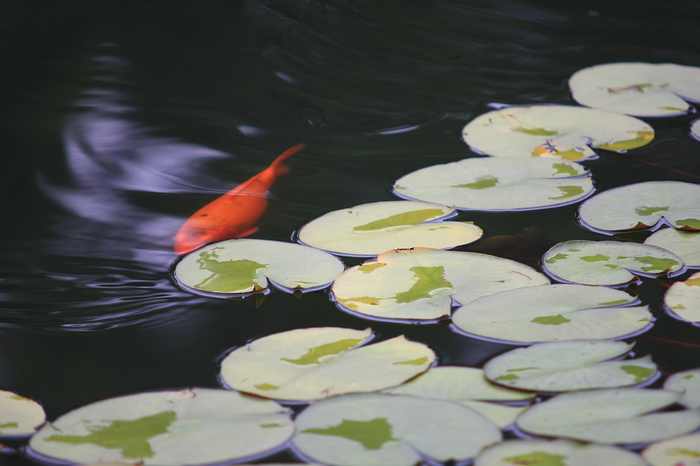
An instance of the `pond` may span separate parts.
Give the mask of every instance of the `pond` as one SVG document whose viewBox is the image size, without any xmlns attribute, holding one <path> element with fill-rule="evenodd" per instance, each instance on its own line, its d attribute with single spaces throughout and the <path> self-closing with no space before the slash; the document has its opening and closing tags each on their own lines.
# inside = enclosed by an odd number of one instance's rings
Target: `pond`
<svg viewBox="0 0 700 466">
<path fill-rule="evenodd" d="M 49 420 L 89 403 L 121 395 L 164 389 L 221 387 L 219 372 L 224 354 L 254 339 L 293 329 L 330 326 L 361 330 L 372 327 L 376 343 L 400 336 L 431 347 L 439 365 L 481 366 L 514 346 L 471 338 L 439 323 L 419 325 L 366 319 L 340 310 L 324 290 L 296 296 L 274 289 L 262 299 L 225 300 L 193 295 L 177 287 L 172 279 L 173 236 L 191 213 L 269 166 L 282 151 L 302 142 L 307 146 L 285 162 L 290 168 L 271 188 L 268 207 L 251 238 L 290 242 L 306 223 L 329 212 L 371 202 L 397 200 L 392 188 L 398 178 L 421 168 L 479 156 L 462 141 L 462 128 L 475 117 L 505 105 L 546 104 L 576 105 L 566 83 L 576 70 L 608 62 L 674 63 L 699 67 L 697 7 L 671 8 L 663 2 L 568 2 L 520 0 L 407 2 L 397 9 L 377 2 L 344 2 L 253 0 L 195 5 L 188 2 L 7 2 L 2 6 L 3 144 L 0 206 L 4 216 L 0 236 L 0 387 L 42 402 Z M 689 135 L 695 112 L 669 118 L 643 118 L 656 130 L 652 144 L 623 153 L 600 150 L 598 159 L 582 162 L 591 171 L 597 193 L 626 184 L 656 180 L 698 183 L 700 142 Z M 512 212 L 460 211 L 455 220 L 475 222 L 486 235 L 470 249 L 520 261 L 541 271 L 540 258 L 553 244 L 570 240 L 606 240 L 612 238 L 582 228 L 576 219 L 579 203 L 550 209 Z M 691 271 L 672 279 L 644 279 L 634 288 L 657 320 L 649 331 L 632 339 L 636 356 L 651 355 L 663 375 L 652 387 L 660 387 L 668 375 L 700 366 L 700 329 L 665 314 L 662 297 L 672 282 L 690 277 Z M 7 442 L 18 454 L 1 457 L 2 464 L 35 464 L 23 455 L 23 441 Z M 293 451 L 284 448 L 262 461 L 299 462 Z M 643 241 L 645 233 L 618 236 L 622 240 Z M 361 264 L 365 258 L 342 258 L 347 267 Z"/>
</svg>

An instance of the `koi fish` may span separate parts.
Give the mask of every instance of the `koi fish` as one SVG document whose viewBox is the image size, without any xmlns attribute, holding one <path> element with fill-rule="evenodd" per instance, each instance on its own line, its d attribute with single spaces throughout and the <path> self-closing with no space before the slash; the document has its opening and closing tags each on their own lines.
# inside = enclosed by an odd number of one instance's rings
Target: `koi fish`
<svg viewBox="0 0 700 466">
<path fill-rule="evenodd" d="M 287 168 L 281 162 L 301 149 L 306 145 L 300 144 L 289 149 L 282 153 L 268 168 L 197 211 L 185 222 L 174 237 L 174 252 L 180 255 L 188 253 L 210 243 L 250 235 L 258 230 L 257 223 L 264 213 L 268 204 L 266 196 L 269 189 L 277 177 L 287 172 Z"/>
</svg>

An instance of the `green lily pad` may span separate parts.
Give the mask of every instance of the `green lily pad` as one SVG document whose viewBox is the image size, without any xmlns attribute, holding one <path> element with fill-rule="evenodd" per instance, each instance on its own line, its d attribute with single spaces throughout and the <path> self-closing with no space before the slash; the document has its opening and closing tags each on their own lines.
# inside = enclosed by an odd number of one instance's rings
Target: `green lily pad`
<svg viewBox="0 0 700 466">
<path fill-rule="evenodd" d="M 530 408 L 519 417 L 516 424 L 519 429 L 531 435 L 558 437 L 607 444 L 637 444 L 653 442 L 685 434 L 700 427 L 700 411 L 694 410 L 675 411 L 655 413 L 656 411 L 676 403 L 682 396 L 678 393 L 665 390 L 636 388 L 590 390 L 565 393 Z"/>
<path fill-rule="evenodd" d="M 638 116 L 649 117 L 682 115 L 689 111 L 689 106 L 686 101 L 700 101 L 700 68 L 674 64 L 626 63 L 609 63 L 582 69 L 573 74 L 568 82 L 574 99 L 582 105 Z"/>
<path fill-rule="evenodd" d="M 77 463 L 120 461 L 150 465 L 210 464 L 232 461 L 274 450 L 287 442 L 294 432 L 294 427 L 288 410 L 274 402 L 251 397 L 227 390 L 194 388 L 177 391 L 149 392 L 109 399 L 86 405 L 61 416 L 55 421 L 44 426 L 31 440 L 29 445 L 32 451 L 54 460 Z"/>
<path fill-rule="evenodd" d="M 664 298 L 664 302 L 667 309 L 671 311 L 671 315 L 685 321 L 697 324 L 700 323 L 700 271 L 690 276 L 687 280 L 674 283 L 667 291 Z"/>
<path fill-rule="evenodd" d="M 642 454 L 645 460 L 649 462 L 652 466 L 700 466 L 700 433 L 694 433 L 654 443 L 643 450 Z"/>
<path fill-rule="evenodd" d="M 351 256 L 373 256 L 392 249 L 419 247 L 446 249 L 473 242 L 479 239 L 483 234 L 480 228 L 470 223 L 443 221 L 439 220 L 454 216 L 455 208 L 439 204 L 414 201 L 386 201 L 365 204 L 328 213 L 308 223 L 299 231 L 298 238 L 301 243 L 337 254 Z"/>
<path fill-rule="evenodd" d="M 0 390 L 0 438 L 29 436 L 35 433 L 36 429 L 46 421 L 46 415 L 42 406 L 37 402 L 19 395 L 10 391 Z"/>
<path fill-rule="evenodd" d="M 466 303 L 485 295 L 515 288 L 549 283 L 546 277 L 533 269 L 517 262 L 484 254 L 419 248 L 408 250 L 396 250 L 381 254 L 373 261 L 348 269 L 337 278 L 332 286 L 332 293 L 340 308 L 347 311 L 378 319 L 433 321 L 450 316 L 453 303 Z"/>
<path fill-rule="evenodd" d="M 682 259 L 669 251 L 655 246 L 630 242 L 573 240 L 559 243 L 547 251 L 543 256 L 542 265 L 545 272 L 557 280 L 588 285 L 604 285 L 613 286 L 626 284 L 636 280 L 638 276 L 673 276 L 683 273 L 685 269 Z"/>
<path fill-rule="evenodd" d="M 478 368 L 457 366 L 441 366 L 433 368 L 413 379 L 397 387 L 386 390 L 385 393 L 414 396 L 458 402 L 479 400 L 484 401 L 521 401 L 533 399 L 536 395 L 529 392 L 505 388 L 489 382 L 484 376 L 483 370 Z"/>
<path fill-rule="evenodd" d="M 700 232 L 694 232 L 677 230 L 673 228 L 664 228 L 657 231 L 647 238 L 643 243 L 667 249 L 677 255 L 682 259 L 686 266 L 695 268 L 700 267 Z"/>
<path fill-rule="evenodd" d="M 672 375 L 664 382 L 664 389 L 670 390 L 682 393 L 683 397 L 678 403 L 692 409 L 696 409 L 700 408 L 700 368 L 691 370 L 679 372 Z"/>
<path fill-rule="evenodd" d="M 484 367 L 485 376 L 492 382 L 510 387 L 541 392 L 559 392 L 591 389 L 620 387 L 652 382 L 658 374 L 657 366 L 652 361 L 650 356 L 638 359 L 611 360 L 630 352 L 633 345 L 618 341 L 598 340 L 576 340 L 568 341 L 544 343 L 509 351 L 488 361 Z"/>
<path fill-rule="evenodd" d="M 614 188 L 595 195 L 580 205 L 579 214 L 583 226 L 600 233 L 609 234 L 617 232 L 652 228 L 663 219 L 674 228 L 691 231 L 700 230 L 700 185 L 675 181 L 648 181 Z"/>
<path fill-rule="evenodd" d="M 424 344 L 408 341 L 402 336 L 362 347 L 372 336 L 372 329 L 360 330 L 326 327 L 292 330 L 260 338 L 229 353 L 221 363 L 221 376 L 224 382 L 233 389 L 267 398 L 291 401 L 308 401 L 321 399 L 340 394 L 378 391 L 398 385 L 427 370 L 435 360 L 435 353 Z"/>
<path fill-rule="evenodd" d="M 529 287 L 502 292 L 481 298 L 465 305 L 455 311 L 451 320 L 456 329 L 472 337 L 511 344 L 520 344 L 581 339 L 620 339 L 641 333 L 650 327 L 653 317 L 646 306 L 620 307 L 634 304 L 635 299 L 623 291 L 602 287 L 590 287 L 579 285 L 558 284 Z"/>
<path fill-rule="evenodd" d="M 209 245 L 185 256 L 176 266 L 174 275 L 178 284 L 190 292 L 218 297 L 228 297 L 268 291 L 268 280 L 272 282 L 279 288 L 288 292 L 300 291 L 305 292 L 325 288 L 343 271 L 344 265 L 338 258 L 322 251 L 292 243 L 250 239 L 233 239 Z"/>
<path fill-rule="evenodd" d="M 497 158 L 473 158 L 442 165 L 436 165 L 418 170 L 402 177 L 394 185 L 394 193 L 401 197 L 450 205 L 454 205 L 459 209 L 494 211 L 539 209 L 556 207 L 577 202 L 586 197 L 593 191 L 593 184 L 588 170 L 580 164 L 549 159 L 527 159 L 511 157 Z"/>
<path fill-rule="evenodd" d="M 306 457 L 324 464 L 370 466 L 412 466 L 422 461 L 424 457 L 438 462 L 455 461 L 465 461 L 475 457 L 481 449 L 501 440 L 502 436 L 498 428 L 481 415 L 468 408 L 455 403 L 407 396 L 380 394 L 357 394 L 335 397 L 313 404 L 300 413 L 295 420 L 297 431 L 292 443 Z"/>
<path fill-rule="evenodd" d="M 616 151 L 627 150 L 643 146 L 651 142 L 655 136 L 653 128 L 641 120 L 623 114 L 588 108 L 548 104 L 517 107 L 507 107 L 481 115 L 465 126 L 463 130 L 463 140 L 475 151 L 493 156 L 545 157 L 575 161 L 598 158 L 592 148 Z"/>
<path fill-rule="evenodd" d="M 474 462 L 474 466 L 521 466 L 525 465 L 540 466 L 591 466 L 595 465 L 616 466 L 647 466 L 646 462 L 638 454 L 625 449 L 609 445 L 587 444 L 562 439 L 556 440 L 536 440 L 508 440 L 497 444 L 482 451 Z"/>
</svg>

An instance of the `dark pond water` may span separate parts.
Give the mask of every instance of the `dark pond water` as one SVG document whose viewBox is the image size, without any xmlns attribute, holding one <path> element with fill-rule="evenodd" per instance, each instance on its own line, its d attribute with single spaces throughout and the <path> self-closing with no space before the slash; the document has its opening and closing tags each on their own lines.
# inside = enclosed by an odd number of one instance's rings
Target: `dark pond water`
<svg viewBox="0 0 700 466">
<path fill-rule="evenodd" d="M 382 2 L 354 1 L 112 2 L 0 2 L 0 67 L 2 102 L 0 195 L 0 387 L 43 402 L 50 420 L 81 405 L 109 397 L 154 389 L 218 386 L 218 358 L 226 351 L 259 336 L 310 326 L 372 327 L 380 340 L 400 335 L 431 345 L 442 364 L 477 365 L 510 347 L 473 340 L 440 325 L 408 325 L 367 321 L 339 311 L 321 291 L 297 297 L 274 290 L 257 309 L 253 301 L 210 300 L 188 294 L 174 287 L 167 272 L 174 261 L 171 236 L 194 210 L 262 170 L 283 150 L 303 141 L 308 147 L 289 160 L 291 171 L 275 183 L 268 210 L 253 237 L 287 241 L 303 224 L 329 211 L 371 201 L 392 200 L 391 186 L 397 178 L 420 167 L 476 156 L 461 140 L 461 127 L 494 104 L 573 103 L 565 82 L 574 71 L 590 65 L 616 61 L 669 62 L 699 66 L 699 7 L 695 2 L 568 2 L 512 0 L 403 2 L 398 9 Z M 648 120 L 657 131 L 654 143 L 626 155 L 678 171 L 666 171 L 609 152 L 585 165 L 591 169 L 598 190 L 645 180 L 698 181 L 699 170 L 700 143 L 689 136 L 691 116 Z M 606 239 L 577 226 L 574 206 L 518 214 L 462 212 L 458 219 L 475 221 L 490 236 L 536 232 L 519 250 L 500 252 L 532 265 L 555 242 L 572 239 Z M 654 329 L 637 339 L 636 354 L 651 354 L 665 375 L 700 366 L 700 329 L 668 318 L 661 309 L 664 282 L 646 280 L 638 290 L 658 318 Z M 23 457 L 4 457 L 6 464 L 29 464 Z M 282 452 L 274 460 L 293 461 L 292 453 Z"/>
</svg>

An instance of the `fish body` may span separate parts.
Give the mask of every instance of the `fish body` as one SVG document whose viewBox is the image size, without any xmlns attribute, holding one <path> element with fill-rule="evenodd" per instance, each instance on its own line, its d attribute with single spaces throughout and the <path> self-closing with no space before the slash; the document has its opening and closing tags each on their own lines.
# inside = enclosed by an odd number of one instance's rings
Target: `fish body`
<svg viewBox="0 0 700 466">
<path fill-rule="evenodd" d="M 289 149 L 280 155 L 268 168 L 197 211 L 185 222 L 174 237 L 174 250 L 177 254 L 182 255 L 195 250 L 209 243 L 246 236 L 257 231 L 257 223 L 264 213 L 267 207 L 267 193 L 277 177 L 287 171 L 282 161 L 302 149 L 305 144 L 300 144 Z"/>
</svg>

